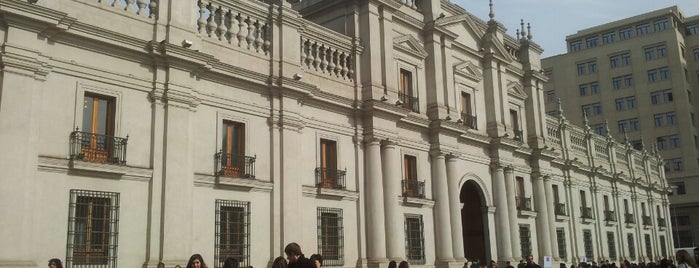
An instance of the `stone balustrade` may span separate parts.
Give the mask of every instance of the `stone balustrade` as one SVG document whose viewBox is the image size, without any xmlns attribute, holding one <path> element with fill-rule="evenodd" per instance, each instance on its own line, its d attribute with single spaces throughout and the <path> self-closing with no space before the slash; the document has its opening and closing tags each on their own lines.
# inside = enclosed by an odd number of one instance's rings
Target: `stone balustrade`
<svg viewBox="0 0 699 268">
<path fill-rule="evenodd" d="M 101 5 L 106 8 L 111 8 L 144 17 L 155 18 L 157 13 L 158 1 L 156 0 L 80 0 L 83 2 L 87 2 L 96 3 Z"/>
<path fill-rule="evenodd" d="M 308 70 L 324 74 L 328 76 L 354 81 L 354 67 L 353 44 L 351 38 L 346 36 L 334 33 L 323 27 L 309 22 L 305 24 L 301 33 L 300 48 L 300 65 Z"/>
<path fill-rule="evenodd" d="M 261 53 L 267 54 L 270 48 L 270 24 L 267 18 L 268 11 L 267 4 L 255 1 L 232 1 L 210 0 L 197 0 L 196 6 L 199 17 L 196 23 L 198 32 L 211 38 L 215 38 L 234 47 Z"/>
</svg>

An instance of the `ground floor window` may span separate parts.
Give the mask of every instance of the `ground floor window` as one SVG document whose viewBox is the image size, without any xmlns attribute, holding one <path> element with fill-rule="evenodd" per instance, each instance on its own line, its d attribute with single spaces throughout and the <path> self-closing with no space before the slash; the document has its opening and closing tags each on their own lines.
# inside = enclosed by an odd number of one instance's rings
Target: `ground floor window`
<svg viewBox="0 0 699 268">
<path fill-rule="evenodd" d="M 216 232 L 215 243 L 215 267 L 222 267 L 224 262 L 228 258 L 233 258 L 238 261 L 240 267 L 245 267 L 249 266 L 250 246 L 250 202 L 223 200 L 216 200 L 215 223 Z"/>
<path fill-rule="evenodd" d="M 423 224 L 422 215 L 406 215 L 405 221 L 406 243 L 406 253 L 409 264 L 420 265 L 425 264 L 424 232 L 424 228 Z"/>
<path fill-rule="evenodd" d="M 78 190 L 74 189 L 70 191 L 69 216 L 67 250 L 66 267 L 73 267 L 77 266 L 86 267 L 101 267 L 113 268 L 117 266 L 118 227 L 119 213 L 119 193 L 83 190 Z"/>
<path fill-rule="evenodd" d="M 592 234 L 591 230 L 583 230 L 583 239 L 585 255 L 586 256 L 588 260 L 594 260 L 594 254 L 593 247 Z"/>
<path fill-rule="evenodd" d="M 318 225 L 317 223 L 318 247 L 318 253 L 323 257 L 323 266 L 340 266 L 344 265 L 343 256 L 343 214 L 341 209 L 319 207 L 317 210 Z"/>
<path fill-rule="evenodd" d="M 615 237 L 614 232 L 607 232 L 607 242 L 609 256 L 610 260 L 615 260 L 617 259 L 617 255 Z"/>
<path fill-rule="evenodd" d="M 521 255 L 524 260 L 528 257 L 526 256 L 532 255 L 531 238 L 530 226 L 524 224 L 519 226 L 520 243 L 521 247 Z"/>
<path fill-rule="evenodd" d="M 559 257 L 562 259 L 566 259 L 567 257 L 566 241 L 565 230 L 564 228 L 558 228 L 556 229 L 556 233 L 558 244 L 558 249 Z"/>
</svg>

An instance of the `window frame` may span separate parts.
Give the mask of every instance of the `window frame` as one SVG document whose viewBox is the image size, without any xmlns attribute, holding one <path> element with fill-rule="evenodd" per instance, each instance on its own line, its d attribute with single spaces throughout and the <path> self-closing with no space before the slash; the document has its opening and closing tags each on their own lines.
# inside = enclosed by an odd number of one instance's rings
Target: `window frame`
<svg viewBox="0 0 699 268">
<path fill-rule="evenodd" d="M 405 214 L 404 223 L 405 221 L 406 249 L 406 258 L 409 263 L 413 265 L 424 265 L 426 262 L 425 253 L 424 224 L 422 215 L 416 214 Z M 416 226 L 419 230 L 413 230 Z M 417 235 L 417 237 L 413 237 L 410 235 Z M 416 222 L 409 222 L 411 221 L 418 221 Z"/>
<path fill-rule="evenodd" d="M 215 226 L 214 253 L 214 264 L 216 268 L 222 267 L 226 258 L 233 257 L 237 259 L 241 267 L 249 266 L 250 263 L 251 235 L 250 229 L 251 225 L 251 202 L 247 201 L 216 199 L 215 202 L 215 214 L 214 222 Z M 239 220 L 243 222 L 231 223 L 235 225 L 243 225 L 237 227 L 242 228 L 242 234 L 238 233 L 239 238 L 232 238 L 224 239 L 223 235 L 224 233 L 221 228 L 227 221 L 222 221 L 222 216 L 224 212 L 224 208 L 228 208 L 232 209 L 229 213 L 240 213 L 239 217 L 242 216 Z M 222 254 L 222 251 L 229 250 L 233 250 L 234 243 L 230 243 L 233 240 L 242 240 L 243 242 L 236 244 L 243 247 L 239 250 L 240 254 Z M 231 249 L 223 249 L 227 245 L 231 246 Z M 232 233 L 228 232 L 230 236 L 235 236 L 236 233 Z M 242 210 L 242 213 L 233 211 L 234 210 Z M 223 243 L 222 240 L 227 240 L 228 243 Z M 241 242 L 242 241 L 235 241 L 233 242 Z"/>
<path fill-rule="evenodd" d="M 70 197 L 69 206 L 66 267 L 96 267 L 113 268 L 117 267 L 118 249 L 119 215 L 120 193 L 77 189 L 71 189 L 69 193 Z M 94 250 L 93 240 L 94 230 L 91 226 L 96 222 L 106 225 L 102 227 L 109 229 L 105 232 L 102 232 L 101 242 L 104 253 L 104 261 L 99 263 L 90 263 L 90 251 Z M 103 212 L 105 217 L 101 220 L 93 218 L 92 214 L 95 208 L 95 203 L 80 203 L 80 200 L 87 200 L 85 199 L 98 200 L 103 203 Z M 80 220 L 85 218 L 84 236 L 85 242 L 81 243 L 75 240 L 81 240 Z M 81 244 L 84 244 L 86 256 L 80 256 L 83 252 L 78 251 L 78 256 L 76 256 L 76 248 L 79 248 Z M 86 257 L 86 263 L 75 258 Z M 86 214 L 85 217 L 80 217 L 83 210 Z M 85 209 L 79 209 L 83 205 L 88 205 Z"/>
<path fill-rule="evenodd" d="M 317 209 L 317 238 L 318 243 L 317 251 L 323 258 L 323 266 L 344 266 L 344 235 L 343 210 L 339 208 L 319 207 Z M 330 215 L 335 214 L 335 230 L 332 230 L 334 226 L 327 226 L 329 222 L 323 215 Z M 334 239 L 327 239 L 330 235 L 330 233 L 335 233 L 336 231 L 335 244 L 332 243 Z M 327 250 L 331 248 L 335 250 Z M 333 251 L 337 253 L 332 254 Z"/>
</svg>

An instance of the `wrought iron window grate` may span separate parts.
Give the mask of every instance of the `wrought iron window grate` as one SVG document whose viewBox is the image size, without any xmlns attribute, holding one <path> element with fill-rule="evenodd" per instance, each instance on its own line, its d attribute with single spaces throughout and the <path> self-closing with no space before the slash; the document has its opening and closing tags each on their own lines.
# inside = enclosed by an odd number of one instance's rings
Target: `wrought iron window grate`
<svg viewBox="0 0 699 268">
<path fill-rule="evenodd" d="M 215 223 L 215 267 L 218 268 L 222 267 L 225 260 L 230 257 L 236 259 L 239 263 L 240 268 L 249 266 L 250 262 L 250 202 L 223 200 L 216 200 Z"/>
<path fill-rule="evenodd" d="M 119 210 L 119 193 L 71 189 L 70 193 L 69 214 L 66 261 L 66 267 L 73 267 L 78 266 L 88 268 L 92 267 L 109 268 L 117 267 L 118 230 Z"/>
</svg>

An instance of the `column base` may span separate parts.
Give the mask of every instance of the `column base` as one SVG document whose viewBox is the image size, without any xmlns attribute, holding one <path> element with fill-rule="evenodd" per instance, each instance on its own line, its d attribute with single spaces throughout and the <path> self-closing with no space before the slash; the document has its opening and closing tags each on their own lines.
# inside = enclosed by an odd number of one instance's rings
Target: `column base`
<svg viewBox="0 0 699 268">
<path fill-rule="evenodd" d="M 0 268 L 38 268 L 37 264 L 33 261 L 23 260 L 0 260 Z"/>
<path fill-rule="evenodd" d="M 367 259 L 366 266 L 368 268 L 388 268 L 389 259 L 387 258 L 380 258 L 378 259 Z"/>
<path fill-rule="evenodd" d="M 456 259 L 452 258 L 448 259 L 444 259 L 438 260 L 437 259 L 435 267 L 438 268 L 463 268 L 464 266 L 464 262 L 466 261 L 461 262 Z"/>
</svg>

